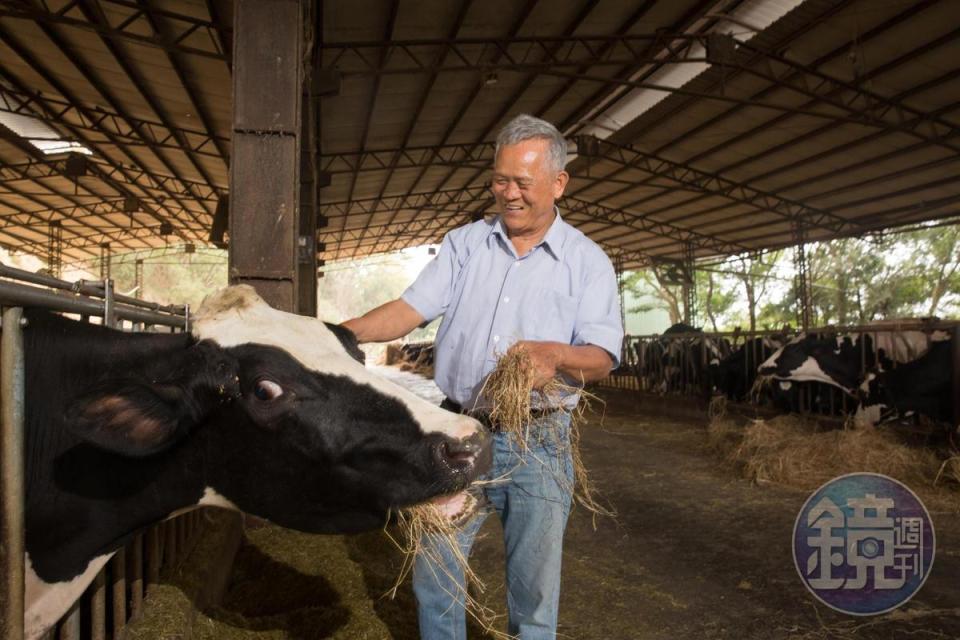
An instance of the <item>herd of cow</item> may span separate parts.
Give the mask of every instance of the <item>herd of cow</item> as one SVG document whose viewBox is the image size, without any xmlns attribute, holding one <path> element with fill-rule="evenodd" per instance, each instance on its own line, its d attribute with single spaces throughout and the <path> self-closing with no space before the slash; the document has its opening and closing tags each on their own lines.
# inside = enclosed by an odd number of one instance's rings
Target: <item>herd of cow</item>
<svg viewBox="0 0 960 640">
<path fill-rule="evenodd" d="M 188 334 L 128 334 L 35 310 L 25 312 L 25 638 L 38 638 L 67 610 L 116 550 L 140 530 L 179 511 L 209 504 L 238 509 L 295 529 L 317 532 L 348 532 L 380 527 L 394 510 L 430 500 L 452 519 L 462 517 L 474 503 L 464 490 L 491 465 L 490 439 L 477 420 L 440 409 L 366 370 L 352 333 L 340 327 L 272 309 L 249 287 L 231 287 L 207 299 Z M 738 345 L 679 324 L 653 340 L 632 341 L 628 364 L 634 374 L 662 392 L 697 388 L 741 401 L 758 392 L 789 409 L 806 399 L 808 409 L 854 405 L 858 419 L 872 424 L 913 413 L 955 425 L 951 388 L 953 348 L 950 334 L 942 331 L 880 331 L 843 335 L 757 336 Z M 834 406 L 834 396 L 823 389 L 834 389 L 850 400 Z"/>
<path fill-rule="evenodd" d="M 645 388 L 658 392 L 699 392 L 735 400 L 768 403 L 785 412 L 801 411 L 834 415 L 851 414 L 860 427 L 920 415 L 946 425 L 957 426 L 952 394 L 953 348 L 951 333 L 941 330 L 896 330 L 891 326 L 880 326 L 858 333 L 802 333 L 792 336 L 770 332 L 743 341 L 737 347 L 726 337 L 712 336 L 686 324 L 675 324 L 658 337 L 630 340 L 629 366 Z"/>
</svg>

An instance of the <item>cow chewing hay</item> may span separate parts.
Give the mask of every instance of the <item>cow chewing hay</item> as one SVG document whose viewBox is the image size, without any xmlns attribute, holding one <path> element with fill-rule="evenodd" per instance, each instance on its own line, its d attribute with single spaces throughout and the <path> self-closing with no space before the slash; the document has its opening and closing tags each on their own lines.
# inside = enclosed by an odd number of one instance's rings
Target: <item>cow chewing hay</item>
<svg viewBox="0 0 960 640">
<path fill-rule="evenodd" d="M 437 546 L 446 548 L 465 577 L 462 596 L 464 600 L 466 612 L 481 626 L 486 634 L 496 638 L 509 639 L 514 637 L 496 629 L 497 614 L 471 594 L 471 586 L 475 593 L 484 594 L 486 586 L 469 565 L 467 556 L 463 553 L 457 540 L 460 523 L 451 520 L 436 503 L 425 503 L 397 511 L 395 525 L 399 531 L 399 536 L 395 538 L 386 527 L 384 533 L 403 554 L 403 561 L 400 572 L 393 586 L 386 595 L 393 599 L 398 590 L 412 570 L 415 558 L 419 555 L 425 555 L 436 567 L 443 567 L 444 563 L 436 547 L 424 544 L 425 537 L 431 537 Z M 475 487 L 497 481 L 474 482 Z M 476 498 L 468 494 L 470 500 L 476 503 Z M 453 582 L 458 583 L 454 576 L 449 575 Z M 474 511 L 472 506 L 464 511 Z"/>
<path fill-rule="evenodd" d="M 560 411 L 570 415 L 569 443 L 574 472 L 573 486 L 569 488 L 575 501 L 593 514 L 594 518 L 599 515 L 616 517 L 614 508 L 599 503 L 599 495 L 584 465 L 580 448 L 580 429 L 585 423 L 593 401 L 603 404 L 601 399 L 579 387 L 569 385 L 557 378 L 551 379 L 541 390 L 534 390 L 535 370 L 529 354 L 521 349 L 515 349 L 500 356 L 496 367 L 486 380 L 479 395 L 488 399 L 491 405 L 490 420 L 514 436 L 525 454 L 530 430 L 530 416 L 533 406 L 533 395 L 537 395 L 543 406 L 558 407 Z M 580 399 L 574 408 L 565 407 L 559 399 L 569 393 L 579 393 Z M 538 437 L 543 438 L 545 434 L 540 433 Z"/>
<path fill-rule="evenodd" d="M 880 473 L 900 480 L 923 497 L 954 511 L 960 508 L 960 498 L 955 487 L 935 486 L 939 476 L 958 478 L 955 473 L 960 470 L 960 456 L 943 461 L 935 450 L 904 445 L 895 433 L 882 429 L 841 429 L 823 430 L 813 421 L 794 416 L 779 416 L 769 420 L 752 420 L 745 428 L 728 419 L 710 421 L 707 445 L 740 471 L 744 477 L 759 484 L 772 483 L 785 485 L 805 490 L 813 490 L 837 476 L 857 472 Z M 941 475 L 937 472 L 942 468 L 947 468 Z"/>
</svg>

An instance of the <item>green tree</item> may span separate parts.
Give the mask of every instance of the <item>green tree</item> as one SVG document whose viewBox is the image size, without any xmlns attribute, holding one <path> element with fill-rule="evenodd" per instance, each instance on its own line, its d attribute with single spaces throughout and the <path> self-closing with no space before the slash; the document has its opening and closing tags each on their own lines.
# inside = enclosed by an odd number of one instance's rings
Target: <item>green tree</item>
<svg viewBox="0 0 960 640">
<path fill-rule="evenodd" d="M 682 299 L 682 286 L 668 284 L 662 271 L 656 268 L 636 270 L 625 275 L 623 279 L 623 287 L 632 293 L 636 299 L 645 299 L 648 292 L 652 294 L 654 302 L 642 302 L 627 309 L 627 313 L 644 313 L 656 309 L 662 309 L 668 312 L 671 324 L 675 324 L 683 320 Z"/>
</svg>

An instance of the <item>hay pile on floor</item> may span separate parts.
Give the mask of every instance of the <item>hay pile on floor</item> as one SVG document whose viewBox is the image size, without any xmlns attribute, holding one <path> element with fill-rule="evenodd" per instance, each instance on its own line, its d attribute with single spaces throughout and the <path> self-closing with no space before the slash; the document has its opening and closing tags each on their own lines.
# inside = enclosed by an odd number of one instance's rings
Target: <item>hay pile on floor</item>
<svg viewBox="0 0 960 640">
<path fill-rule="evenodd" d="M 907 446 L 894 433 L 886 429 L 823 429 L 814 421 L 796 416 L 779 416 L 770 420 L 754 420 L 744 428 L 729 419 L 712 420 L 708 428 L 708 446 L 738 468 L 743 476 L 758 483 L 770 482 L 812 491 L 838 475 L 857 472 L 870 472 L 883 474 L 901 481 L 916 492 L 953 503 L 960 509 L 960 494 L 956 490 L 960 481 L 960 457 L 944 461 L 943 456 L 930 449 Z"/>
</svg>

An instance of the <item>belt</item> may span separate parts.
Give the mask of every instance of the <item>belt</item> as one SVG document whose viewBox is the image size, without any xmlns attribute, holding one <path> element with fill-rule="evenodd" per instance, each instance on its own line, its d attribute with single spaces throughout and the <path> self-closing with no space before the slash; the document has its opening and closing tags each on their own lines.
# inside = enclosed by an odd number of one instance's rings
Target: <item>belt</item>
<svg viewBox="0 0 960 640">
<path fill-rule="evenodd" d="M 440 408 L 457 413 L 468 415 L 477 420 L 486 427 L 489 432 L 494 433 L 499 433 L 504 430 L 504 426 L 492 419 L 489 411 L 479 410 L 472 411 L 464 409 L 462 406 L 449 398 L 445 398 L 440 405 Z M 534 408 L 530 410 L 530 419 L 535 420 L 554 413 L 560 410 L 559 406 L 549 408 Z"/>
</svg>

